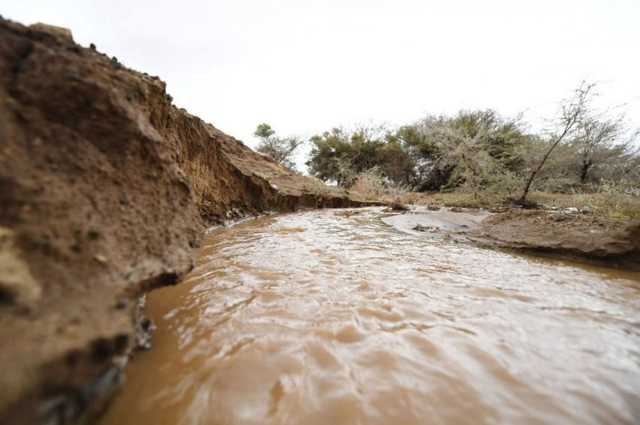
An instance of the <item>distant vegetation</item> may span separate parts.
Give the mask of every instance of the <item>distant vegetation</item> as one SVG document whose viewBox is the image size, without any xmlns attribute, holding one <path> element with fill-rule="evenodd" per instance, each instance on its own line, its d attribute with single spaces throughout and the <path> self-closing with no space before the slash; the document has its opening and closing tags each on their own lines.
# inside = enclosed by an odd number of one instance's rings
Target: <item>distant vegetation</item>
<svg viewBox="0 0 640 425">
<path fill-rule="evenodd" d="M 282 138 L 277 136 L 269 124 L 263 123 L 258 125 L 254 134 L 260 141 L 256 149 L 259 152 L 270 157 L 275 161 L 284 166 L 291 169 L 295 169 L 295 165 L 293 161 L 293 156 L 298 147 L 304 142 L 300 139 L 295 137 Z"/>
<path fill-rule="evenodd" d="M 504 117 L 492 110 L 462 111 L 453 116 L 429 115 L 414 123 L 393 129 L 380 126 L 369 126 L 348 130 L 335 128 L 310 138 L 311 152 L 307 164 L 310 174 L 326 182 L 333 182 L 346 188 L 373 182 L 389 190 L 419 192 L 448 192 L 495 195 L 519 203 L 527 203 L 530 191 L 553 193 L 590 193 L 605 192 L 640 197 L 640 157 L 637 145 L 639 132 L 630 128 L 623 112 L 612 110 L 600 111 L 593 104 L 597 95 L 595 85 L 583 83 L 575 91 L 572 97 L 562 102 L 559 113 L 547 131 L 537 133 L 529 132 L 521 117 Z M 281 152 L 292 152 L 295 143 L 280 141 Z M 266 140 L 274 134 L 260 132 Z"/>
</svg>

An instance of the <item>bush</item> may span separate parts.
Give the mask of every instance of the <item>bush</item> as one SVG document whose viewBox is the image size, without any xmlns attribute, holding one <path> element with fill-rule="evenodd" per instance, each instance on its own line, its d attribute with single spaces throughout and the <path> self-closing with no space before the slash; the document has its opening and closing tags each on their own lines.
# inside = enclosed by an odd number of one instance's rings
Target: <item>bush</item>
<svg viewBox="0 0 640 425">
<path fill-rule="evenodd" d="M 417 191 L 438 190 L 449 190 L 464 186 L 468 190 L 484 190 L 498 183 L 502 186 L 511 185 L 524 161 L 518 148 L 531 137 L 524 133 L 518 120 L 503 119 L 493 111 L 462 111 L 456 117 L 429 116 L 419 122 L 390 131 L 381 126 L 362 127 L 354 131 L 335 129 L 311 138 L 312 146 L 311 157 L 307 163 L 311 174 L 325 181 L 333 181 L 346 188 L 352 185 L 355 177 L 373 168 L 388 182 Z"/>
<path fill-rule="evenodd" d="M 374 170 L 386 187 L 392 186 L 420 192 L 432 191 L 474 193 L 484 192 L 502 196 L 518 194 L 523 202 L 529 190 L 568 194 L 575 193 L 597 192 L 608 185 L 620 188 L 624 194 L 637 194 L 640 186 L 640 154 L 631 149 L 640 132 L 630 130 L 622 115 L 611 116 L 595 111 L 591 104 L 593 85 L 583 84 L 575 91 L 575 97 L 562 103 L 557 127 L 546 133 L 532 134 L 527 132 L 521 118 L 503 118 L 493 110 L 461 111 L 453 117 L 430 115 L 415 123 L 390 130 L 382 126 L 361 127 L 353 131 L 334 129 L 311 138 L 312 149 L 308 164 L 311 174 L 326 182 L 331 181 L 348 188 L 370 170 Z"/>
<path fill-rule="evenodd" d="M 394 184 L 383 177 L 377 169 L 373 168 L 356 176 L 349 190 L 358 194 L 368 200 L 379 200 L 396 201 L 405 195 L 408 191 L 404 187 Z"/>
</svg>

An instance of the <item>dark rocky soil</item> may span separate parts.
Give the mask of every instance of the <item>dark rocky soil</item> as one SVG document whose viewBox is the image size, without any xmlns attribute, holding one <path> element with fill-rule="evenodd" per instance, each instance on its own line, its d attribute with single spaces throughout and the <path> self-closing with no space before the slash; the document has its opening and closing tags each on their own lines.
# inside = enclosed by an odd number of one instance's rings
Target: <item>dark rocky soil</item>
<svg viewBox="0 0 640 425">
<path fill-rule="evenodd" d="M 192 267 L 192 255 L 207 225 L 269 210 L 288 211 L 301 207 L 353 206 L 361 203 L 308 177 L 299 176 L 258 154 L 203 121 L 172 105 L 164 83 L 156 77 L 127 69 L 114 58 L 75 44 L 68 31 L 42 25 L 27 27 L 0 18 L 0 344 L 0 389 L 0 423 L 71 423 L 98 405 L 97 401 L 117 382 L 121 363 L 134 344 L 136 298 L 154 286 L 173 284 Z"/>
</svg>

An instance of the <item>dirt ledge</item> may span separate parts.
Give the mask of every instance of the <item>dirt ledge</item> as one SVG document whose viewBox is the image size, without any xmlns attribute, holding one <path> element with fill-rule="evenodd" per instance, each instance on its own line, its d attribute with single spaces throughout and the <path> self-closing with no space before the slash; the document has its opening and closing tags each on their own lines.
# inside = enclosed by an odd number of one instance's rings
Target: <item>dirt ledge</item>
<svg viewBox="0 0 640 425">
<path fill-rule="evenodd" d="M 118 380 L 121 364 L 136 342 L 135 300 L 142 292 L 157 286 L 173 284 L 192 267 L 192 256 L 207 225 L 272 210 L 287 211 L 305 207 L 346 207 L 363 205 L 363 201 L 326 186 L 312 178 L 299 176 L 260 155 L 205 122 L 172 105 L 164 83 L 156 77 L 130 70 L 113 58 L 74 43 L 70 31 L 41 24 L 28 27 L 0 18 L 0 332 L 2 373 L 0 377 L 0 424 L 73 423 L 95 408 Z"/>
<path fill-rule="evenodd" d="M 518 250 L 548 256 L 581 260 L 611 267 L 622 268 L 633 271 L 640 271 L 640 221 L 621 221 L 571 212 L 535 210 L 511 210 L 490 216 L 481 222 L 480 226 L 472 231 L 469 236 L 471 240 L 483 246 Z"/>
</svg>

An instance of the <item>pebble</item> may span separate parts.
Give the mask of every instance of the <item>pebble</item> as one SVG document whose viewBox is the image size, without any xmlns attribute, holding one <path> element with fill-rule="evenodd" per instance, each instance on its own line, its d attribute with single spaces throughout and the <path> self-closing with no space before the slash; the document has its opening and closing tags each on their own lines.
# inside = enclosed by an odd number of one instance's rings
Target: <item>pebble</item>
<svg viewBox="0 0 640 425">
<path fill-rule="evenodd" d="M 94 259 L 98 262 L 102 264 L 106 264 L 108 261 L 106 256 L 99 254 L 98 254 L 94 256 Z"/>
</svg>

